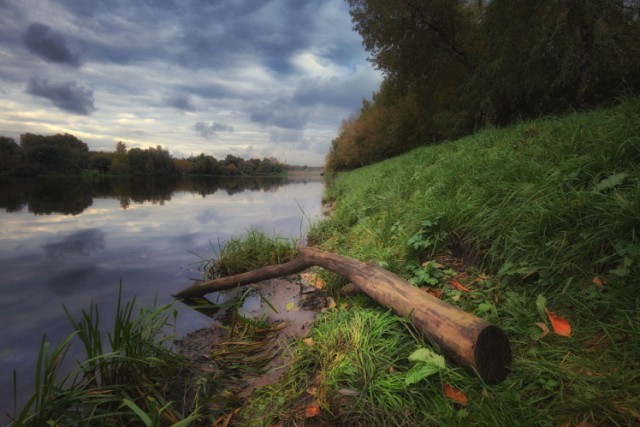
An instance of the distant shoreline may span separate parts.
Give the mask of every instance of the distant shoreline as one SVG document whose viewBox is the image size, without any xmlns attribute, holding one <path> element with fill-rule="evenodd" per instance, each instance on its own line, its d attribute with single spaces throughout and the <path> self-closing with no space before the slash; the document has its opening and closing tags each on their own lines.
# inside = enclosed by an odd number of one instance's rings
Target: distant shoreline
<svg viewBox="0 0 640 427">
<path fill-rule="evenodd" d="M 289 178 L 301 179 L 312 180 L 323 180 L 324 171 L 323 168 L 309 168 L 302 170 L 288 170 L 286 176 Z"/>
</svg>

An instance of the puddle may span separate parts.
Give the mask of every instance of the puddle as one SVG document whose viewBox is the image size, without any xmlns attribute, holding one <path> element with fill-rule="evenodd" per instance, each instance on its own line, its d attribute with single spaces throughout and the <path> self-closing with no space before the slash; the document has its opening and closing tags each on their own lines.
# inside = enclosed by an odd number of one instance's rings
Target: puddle
<svg viewBox="0 0 640 427">
<path fill-rule="evenodd" d="M 176 341 L 177 349 L 189 358 L 200 369 L 230 378 L 228 385 L 239 398 L 247 397 L 256 388 L 276 382 L 285 370 L 288 363 L 288 355 L 286 349 L 292 339 L 304 338 L 310 330 L 318 312 L 327 306 L 326 292 L 313 287 L 304 279 L 299 279 L 297 274 L 289 277 L 269 280 L 237 289 L 210 294 L 208 300 L 220 308 L 207 310 L 207 314 L 212 318 L 211 327 L 200 329 L 189 334 L 183 339 Z M 260 370 L 260 374 L 229 375 L 224 369 L 225 359 L 216 357 L 230 339 L 229 326 L 232 322 L 232 310 L 244 294 L 244 300 L 238 309 L 238 314 L 248 319 L 264 321 L 271 325 L 277 326 L 267 332 L 261 339 L 258 351 L 250 352 L 251 357 L 260 358 L 262 355 L 267 362 Z"/>
</svg>

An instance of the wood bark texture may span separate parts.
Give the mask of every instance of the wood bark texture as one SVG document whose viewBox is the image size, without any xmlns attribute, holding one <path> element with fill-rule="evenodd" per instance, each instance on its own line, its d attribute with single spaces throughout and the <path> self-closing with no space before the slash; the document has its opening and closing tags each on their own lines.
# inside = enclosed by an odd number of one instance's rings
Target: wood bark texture
<svg viewBox="0 0 640 427">
<path fill-rule="evenodd" d="M 383 306 L 390 309 L 398 315 L 408 318 L 421 334 L 439 346 L 448 358 L 477 373 L 488 384 L 496 384 L 504 380 L 508 374 L 512 356 L 509 341 L 505 333 L 498 327 L 472 314 L 463 311 L 413 286 L 398 276 L 373 263 L 366 263 L 350 258 L 308 247 L 298 247 L 298 257 L 287 263 L 269 266 L 241 274 L 196 284 L 185 289 L 174 296 L 179 299 L 186 299 L 199 297 L 209 293 L 296 273 L 312 266 L 317 266 L 328 269 L 346 277 L 367 295 Z"/>
</svg>

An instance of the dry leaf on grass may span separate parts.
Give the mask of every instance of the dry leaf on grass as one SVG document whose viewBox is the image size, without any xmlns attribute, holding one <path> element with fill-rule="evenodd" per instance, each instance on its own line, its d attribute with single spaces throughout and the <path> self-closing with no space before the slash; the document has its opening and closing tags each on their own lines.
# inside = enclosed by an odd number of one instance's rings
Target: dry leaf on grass
<svg viewBox="0 0 640 427">
<path fill-rule="evenodd" d="M 567 337 L 571 337 L 571 326 L 568 321 L 561 317 L 545 308 L 553 329 L 556 334 Z"/>
<path fill-rule="evenodd" d="M 309 405 L 308 405 L 305 410 L 305 415 L 307 418 L 311 418 L 320 415 L 320 410 L 317 404 L 313 403 Z"/>
<path fill-rule="evenodd" d="M 456 388 L 446 383 L 444 385 L 444 393 L 447 398 L 458 403 L 463 405 L 467 405 L 468 399 L 466 395 Z"/>
<path fill-rule="evenodd" d="M 454 279 L 454 280 L 451 281 L 451 285 L 456 289 L 465 292 L 470 293 L 471 291 L 467 288 Z"/>
</svg>

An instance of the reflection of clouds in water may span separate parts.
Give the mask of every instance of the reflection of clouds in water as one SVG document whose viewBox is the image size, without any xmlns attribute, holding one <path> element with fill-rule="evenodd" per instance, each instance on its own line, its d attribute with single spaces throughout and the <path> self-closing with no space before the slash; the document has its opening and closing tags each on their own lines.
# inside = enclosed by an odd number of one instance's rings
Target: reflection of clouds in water
<svg viewBox="0 0 640 427">
<path fill-rule="evenodd" d="M 99 273 L 99 268 L 92 264 L 86 264 L 71 268 L 50 276 L 47 283 L 53 290 L 56 294 L 63 295 L 67 295 L 79 291 L 80 288 L 85 287 L 89 284 L 92 277 L 96 277 Z"/>
<path fill-rule="evenodd" d="M 71 255 L 87 256 L 94 252 L 104 249 L 105 245 L 105 232 L 96 228 L 92 228 L 78 231 L 70 234 L 59 242 L 51 243 L 43 245 L 44 250 L 50 258 L 59 259 Z"/>
<path fill-rule="evenodd" d="M 201 211 L 196 214 L 195 218 L 198 224 L 202 225 L 207 224 L 211 224 L 213 225 L 219 223 L 223 220 L 223 217 L 213 209 L 209 208 Z"/>
</svg>

